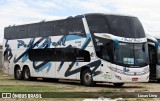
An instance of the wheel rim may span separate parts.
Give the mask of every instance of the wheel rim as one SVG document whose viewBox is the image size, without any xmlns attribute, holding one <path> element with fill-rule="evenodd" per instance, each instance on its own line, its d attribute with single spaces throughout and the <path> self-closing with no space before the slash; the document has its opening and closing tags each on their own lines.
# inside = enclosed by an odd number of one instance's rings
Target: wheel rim
<svg viewBox="0 0 160 101">
<path fill-rule="evenodd" d="M 92 78 L 91 73 L 86 73 L 84 76 L 84 81 L 88 84 L 90 84 L 92 80 Z"/>
<path fill-rule="evenodd" d="M 27 80 L 30 76 L 30 73 L 28 69 L 26 70 L 25 71 L 25 77 Z"/>
<path fill-rule="evenodd" d="M 21 75 L 21 70 L 19 69 L 18 68 L 16 72 L 16 76 L 18 79 Z"/>
</svg>

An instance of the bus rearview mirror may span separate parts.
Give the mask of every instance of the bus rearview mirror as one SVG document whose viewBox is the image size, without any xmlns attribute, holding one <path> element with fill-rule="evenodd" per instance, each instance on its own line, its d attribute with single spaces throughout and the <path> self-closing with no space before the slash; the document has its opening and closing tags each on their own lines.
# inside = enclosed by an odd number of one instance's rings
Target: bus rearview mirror
<svg viewBox="0 0 160 101">
<path fill-rule="evenodd" d="M 114 48 L 118 48 L 119 44 L 119 41 L 116 39 L 113 40 L 114 46 Z"/>
</svg>

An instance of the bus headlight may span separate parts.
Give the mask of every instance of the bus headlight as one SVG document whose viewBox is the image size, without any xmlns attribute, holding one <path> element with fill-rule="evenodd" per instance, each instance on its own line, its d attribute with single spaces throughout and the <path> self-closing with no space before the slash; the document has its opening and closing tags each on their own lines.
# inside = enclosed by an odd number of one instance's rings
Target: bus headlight
<svg viewBox="0 0 160 101">
<path fill-rule="evenodd" d="M 110 69 L 116 72 L 123 74 L 124 73 L 123 70 L 117 69 L 119 68 L 110 67 Z"/>
</svg>

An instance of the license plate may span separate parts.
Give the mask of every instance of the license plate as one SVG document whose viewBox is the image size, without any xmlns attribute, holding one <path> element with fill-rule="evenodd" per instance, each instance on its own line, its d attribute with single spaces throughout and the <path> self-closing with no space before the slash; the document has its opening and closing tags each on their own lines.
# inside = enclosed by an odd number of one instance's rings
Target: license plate
<svg viewBox="0 0 160 101">
<path fill-rule="evenodd" d="M 132 78 L 132 81 L 138 81 L 138 78 Z"/>
</svg>

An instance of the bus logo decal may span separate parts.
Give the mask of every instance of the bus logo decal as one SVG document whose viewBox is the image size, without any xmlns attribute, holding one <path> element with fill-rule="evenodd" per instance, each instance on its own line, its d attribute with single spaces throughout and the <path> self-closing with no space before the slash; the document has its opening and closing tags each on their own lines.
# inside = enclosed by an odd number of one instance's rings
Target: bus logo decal
<svg viewBox="0 0 160 101">
<path fill-rule="evenodd" d="M 34 37 L 33 39 L 31 39 L 28 45 L 29 46 L 23 54 L 21 54 L 17 59 L 15 55 L 13 62 L 14 60 L 14 63 L 17 63 L 20 59 L 24 57 L 25 59 L 24 58 L 23 62 L 27 60 L 29 58 L 26 58 L 26 55 L 28 55 L 28 50 L 31 49 L 33 49 L 36 45 L 37 47 L 37 43 L 38 44 L 46 38 L 42 38 L 38 40 L 35 44 L 33 44 L 35 39 Z"/>
</svg>

